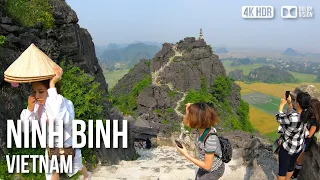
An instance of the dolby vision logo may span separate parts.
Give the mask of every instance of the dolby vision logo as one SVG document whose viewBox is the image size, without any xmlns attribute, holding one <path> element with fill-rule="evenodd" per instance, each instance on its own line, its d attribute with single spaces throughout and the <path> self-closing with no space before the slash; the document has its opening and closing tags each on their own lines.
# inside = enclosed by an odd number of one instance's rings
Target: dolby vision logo
<svg viewBox="0 0 320 180">
<path fill-rule="evenodd" d="M 281 17 L 287 19 L 293 19 L 298 17 L 298 7 L 296 6 L 282 6 L 281 9 Z"/>
</svg>

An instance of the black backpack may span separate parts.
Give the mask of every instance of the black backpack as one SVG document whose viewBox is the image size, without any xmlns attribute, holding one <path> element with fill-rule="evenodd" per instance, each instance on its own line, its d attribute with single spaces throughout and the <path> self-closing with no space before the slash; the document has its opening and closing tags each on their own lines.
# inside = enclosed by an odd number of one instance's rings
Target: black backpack
<svg viewBox="0 0 320 180">
<path fill-rule="evenodd" d="M 219 158 L 225 163 L 227 163 L 231 161 L 232 157 L 232 146 L 229 140 L 228 139 L 221 136 L 218 136 L 217 133 L 210 133 L 210 135 L 216 135 L 219 139 L 221 147 L 222 155 L 222 157 L 219 157 L 219 156 L 215 154 L 215 157 Z M 206 141 L 209 136 L 207 136 L 204 140 L 204 145 Z"/>
</svg>

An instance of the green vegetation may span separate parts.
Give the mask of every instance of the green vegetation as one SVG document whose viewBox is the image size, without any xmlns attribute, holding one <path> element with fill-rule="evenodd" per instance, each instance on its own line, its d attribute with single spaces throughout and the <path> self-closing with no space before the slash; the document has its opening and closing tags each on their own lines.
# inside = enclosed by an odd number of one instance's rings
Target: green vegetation
<svg viewBox="0 0 320 180">
<path fill-rule="evenodd" d="M 240 101 L 240 105 L 237 111 L 237 115 L 240 117 L 240 121 L 241 129 L 245 130 L 243 131 L 253 132 L 254 130 L 252 125 L 250 121 L 249 114 L 249 104 L 245 102 L 241 99 Z"/>
<path fill-rule="evenodd" d="M 229 72 L 236 70 L 243 70 L 243 74 L 244 76 L 248 76 L 251 70 L 253 70 L 261 67 L 265 65 L 263 64 L 253 64 L 247 65 L 231 66 L 231 65 L 233 61 L 231 60 L 226 60 L 222 62 L 226 70 L 227 74 L 229 74 Z M 317 76 L 313 74 L 307 74 L 290 71 L 286 71 L 289 72 L 297 81 L 298 82 L 315 82 L 317 78 Z"/>
<path fill-rule="evenodd" d="M 6 41 L 6 37 L 2 35 L 0 35 L 0 46 L 4 45 Z"/>
<path fill-rule="evenodd" d="M 178 93 L 179 92 L 169 90 L 168 93 L 168 97 L 172 99 L 175 98 Z"/>
<path fill-rule="evenodd" d="M 298 81 L 299 82 L 315 82 L 317 78 L 317 76 L 313 74 L 305 74 L 291 71 L 287 71 L 294 76 Z"/>
<path fill-rule="evenodd" d="M 0 36 L 0 58 L 1 58 L 2 51 L 3 51 L 1 47 L 5 44 L 7 40 L 5 36 L 1 35 Z M 4 73 L 1 71 L 0 69 L 0 73 Z M 1 60 L 2 59 L 0 59 L 0 60 Z"/>
<path fill-rule="evenodd" d="M 130 159 L 133 161 L 137 160 L 140 156 L 137 152 L 135 152 L 133 157 Z"/>
<path fill-rule="evenodd" d="M 61 87 L 62 95 L 66 98 L 72 101 L 74 106 L 75 112 L 75 119 L 80 119 L 86 121 L 90 119 L 104 119 L 103 113 L 104 107 L 102 106 L 102 102 L 104 99 L 102 91 L 98 90 L 99 84 L 95 82 L 93 77 L 85 73 L 79 67 L 73 66 L 70 64 L 66 66 L 64 62 L 59 65 L 64 69 L 64 73 L 60 83 Z M 15 176 L 18 176 L 24 179 L 29 179 L 40 180 L 45 179 L 44 173 L 15 174 L 8 174 L 7 170 L 7 166 L 5 158 L 3 158 L 0 163 L 0 179 L 15 179 Z M 46 149 L 41 149 L 39 144 L 36 149 L 29 148 L 25 148 L 19 149 L 15 148 L 7 149 L 6 154 L 11 155 L 26 155 L 30 154 L 37 155 L 44 155 Z M 94 166 L 97 164 L 97 159 L 93 149 L 85 147 L 81 149 L 84 163 Z M 71 179 L 77 178 L 78 175 L 74 175 Z M 32 160 L 27 163 L 32 164 Z"/>
<path fill-rule="evenodd" d="M 166 113 L 174 113 L 175 112 L 174 109 L 170 108 L 167 108 L 166 111 Z"/>
<path fill-rule="evenodd" d="M 185 112 L 184 104 L 189 103 L 204 102 L 208 104 L 212 105 L 217 112 L 220 118 L 221 124 L 224 128 L 228 129 L 241 130 L 251 132 L 255 131 L 254 130 L 249 120 L 249 105 L 241 100 L 240 105 L 237 110 L 237 114 L 232 113 L 232 108 L 228 101 L 228 97 L 232 91 L 232 81 L 228 77 L 220 76 L 213 82 L 210 90 L 207 89 L 206 84 L 206 80 L 203 78 L 201 78 L 201 88 L 198 92 L 193 90 L 189 91 L 184 101 L 180 105 L 180 111 Z"/>
<path fill-rule="evenodd" d="M 129 114 L 134 116 L 138 105 L 137 102 L 137 98 L 141 91 L 143 90 L 151 84 L 151 75 L 147 74 L 146 74 L 144 79 L 134 85 L 131 91 L 128 95 L 121 95 L 119 98 L 115 97 L 113 98 L 115 99 L 114 104 L 119 108 L 121 112 L 125 114 Z"/>
<path fill-rule="evenodd" d="M 79 67 L 73 66 L 70 64 L 66 66 L 63 62 L 61 66 L 64 70 L 63 77 L 61 81 L 61 90 L 64 97 L 72 101 L 74 105 L 75 113 L 75 118 L 87 121 L 87 120 L 92 119 L 103 118 L 103 108 L 102 103 L 104 99 L 102 95 L 103 95 L 103 91 L 99 90 L 100 83 L 95 82 L 93 76 L 87 74 L 82 70 Z"/>
<path fill-rule="evenodd" d="M 144 63 L 150 68 L 150 60 L 149 60 Z"/>
<path fill-rule="evenodd" d="M 6 10 L 10 17 L 11 17 L 16 21 L 22 25 L 26 27 L 39 27 L 40 24 L 43 28 L 48 29 L 53 28 L 54 24 L 54 20 L 53 16 L 52 7 L 49 2 L 48 0 L 8 0 L 10 1 L 5 1 L 6 3 Z"/>
<path fill-rule="evenodd" d="M 218 76 L 214 82 L 213 81 L 212 88 L 212 93 L 213 95 L 218 101 L 223 102 L 224 102 L 231 93 L 232 91 L 232 82 L 228 77 Z"/>
<path fill-rule="evenodd" d="M 170 123 L 169 122 L 168 120 L 162 120 L 161 123 L 166 125 Z"/>
<path fill-rule="evenodd" d="M 247 78 L 250 82 L 259 81 L 267 83 L 292 83 L 297 82 L 293 75 L 282 69 L 268 66 L 265 66 L 252 70 Z"/>
<path fill-rule="evenodd" d="M 223 61 L 223 64 L 226 70 L 227 74 L 232 71 L 237 70 L 243 70 L 243 75 L 247 76 L 247 74 L 248 76 L 251 70 L 264 66 L 261 64 L 245 65 L 235 66 L 231 66 L 232 62 L 232 60 L 225 60 L 227 61 Z"/>
<path fill-rule="evenodd" d="M 160 109 L 155 109 L 153 112 L 157 114 L 161 114 L 162 112 L 162 110 Z"/>
<path fill-rule="evenodd" d="M 38 166 L 35 174 L 31 170 L 30 173 L 26 174 L 10 174 L 8 173 L 7 164 L 5 156 L 3 156 L 0 162 L 0 179 L 11 180 L 15 179 L 18 177 L 26 179 L 30 179 L 39 180 L 45 179 L 45 174 L 43 173 L 39 173 L 39 171 Z M 37 155 L 44 155 L 45 153 L 44 149 L 42 149 L 41 150 L 40 145 L 38 145 L 39 148 L 34 149 L 30 148 L 18 148 L 14 147 L 10 149 L 7 149 L 6 154 L 7 155 L 9 155 L 12 159 L 12 155 L 30 155 L 28 154 Z M 32 161 L 28 161 L 29 165 L 32 164 Z M 30 169 L 33 166 L 29 166 Z M 39 161 L 36 162 L 39 163 Z M 30 136 L 31 138 L 31 133 Z M 30 144 L 31 146 L 31 141 Z"/>
<path fill-rule="evenodd" d="M 280 101 L 279 98 L 274 97 L 272 96 L 259 93 L 251 93 L 249 94 L 243 95 L 242 98 L 252 106 L 265 112 L 269 114 L 273 115 L 277 112 L 279 107 L 278 106 Z"/>
<path fill-rule="evenodd" d="M 273 141 L 275 141 L 278 137 L 279 139 L 279 135 L 277 130 L 274 131 L 269 133 L 264 134 L 264 136 L 268 138 Z"/>
<path fill-rule="evenodd" d="M 107 84 L 108 82 L 108 90 L 111 91 L 112 89 L 124 75 L 128 73 L 130 71 L 127 69 L 123 69 L 123 70 L 105 71 L 104 70 L 104 74 Z"/>
</svg>

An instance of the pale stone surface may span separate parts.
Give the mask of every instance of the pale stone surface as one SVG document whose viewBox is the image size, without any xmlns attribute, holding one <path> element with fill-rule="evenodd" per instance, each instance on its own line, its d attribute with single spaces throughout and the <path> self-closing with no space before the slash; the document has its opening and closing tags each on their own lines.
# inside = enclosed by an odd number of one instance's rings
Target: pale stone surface
<svg viewBox="0 0 320 180">
<path fill-rule="evenodd" d="M 132 180 L 187 180 L 193 180 L 195 177 L 195 170 L 196 166 L 178 153 L 174 147 L 162 146 L 154 149 L 148 150 L 140 150 L 136 151 L 142 156 L 135 161 L 121 161 L 119 165 L 107 166 L 100 166 L 93 172 L 93 176 L 92 180 L 119 180 L 123 179 Z M 243 164 L 243 162 L 241 159 L 233 160 L 226 165 L 224 176 L 220 179 L 225 180 L 237 180 L 244 179 L 246 172 L 246 168 Z"/>
</svg>

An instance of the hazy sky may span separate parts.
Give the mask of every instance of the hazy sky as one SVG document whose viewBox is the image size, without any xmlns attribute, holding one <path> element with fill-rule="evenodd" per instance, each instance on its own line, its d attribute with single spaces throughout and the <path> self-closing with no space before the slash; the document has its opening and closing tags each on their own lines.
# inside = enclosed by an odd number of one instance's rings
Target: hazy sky
<svg viewBox="0 0 320 180">
<path fill-rule="evenodd" d="M 66 0 L 69 5 L 75 10 L 79 18 L 79 22 L 81 26 L 89 30 L 96 45 L 106 45 L 109 43 L 130 43 L 136 41 L 171 42 L 177 42 L 185 37 L 199 37 L 199 28 L 203 27 L 204 38 L 208 44 L 215 46 L 224 45 L 228 47 L 247 47 L 270 48 L 283 49 L 291 47 L 301 51 L 316 51 L 320 53 L 320 0 L 211 0 Z M 275 10 L 275 18 L 271 19 L 243 19 L 241 15 L 241 7 L 245 5 L 267 5 L 274 6 Z M 312 6 L 314 15 L 313 19 L 298 19 L 294 20 L 282 19 L 280 15 L 280 8 L 285 5 L 292 6 Z"/>
</svg>

